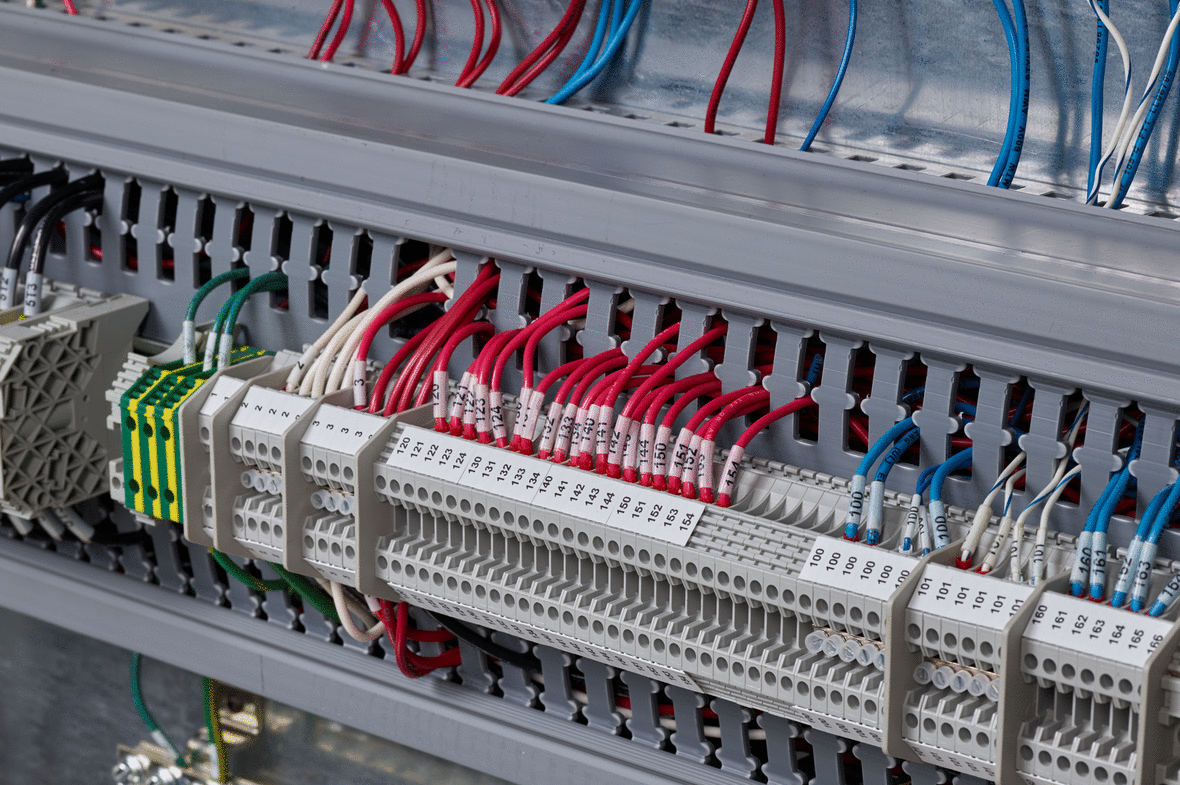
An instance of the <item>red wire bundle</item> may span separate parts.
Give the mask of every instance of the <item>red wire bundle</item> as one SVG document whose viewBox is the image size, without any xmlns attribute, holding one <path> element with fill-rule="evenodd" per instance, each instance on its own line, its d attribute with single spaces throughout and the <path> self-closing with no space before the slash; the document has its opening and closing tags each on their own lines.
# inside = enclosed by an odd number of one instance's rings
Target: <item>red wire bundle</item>
<svg viewBox="0 0 1180 785">
<path fill-rule="evenodd" d="M 499 95 L 514 96 L 546 70 L 562 52 L 569 42 L 577 28 L 586 4 L 586 0 L 572 0 L 566 11 L 552 32 L 528 55 L 513 69 L 496 90 Z"/>
<path fill-rule="evenodd" d="M 65 10 L 68 15 L 78 15 L 78 13 L 74 0 L 63 0 L 63 5 Z"/>
<path fill-rule="evenodd" d="M 420 678 L 440 668 L 455 667 L 461 663 L 461 652 L 457 647 L 449 649 L 437 656 L 424 656 L 411 651 L 408 646 L 408 641 L 442 643 L 454 641 L 454 636 L 445 630 L 429 631 L 411 629 L 409 625 L 409 604 L 405 602 L 398 603 L 395 609 L 394 604 L 386 600 L 380 600 L 377 615 L 380 621 L 384 623 L 387 638 L 392 647 L 396 663 L 402 674 L 409 678 Z"/>
<path fill-rule="evenodd" d="M 481 60 L 480 53 L 483 48 L 485 22 L 480 0 L 471 0 L 475 23 L 475 29 L 472 48 L 467 61 L 456 83 L 457 87 L 470 87 L 489 67 L 497 52 L 501 35 L 501 18 L 495 0 L 485 0 L 491 25 L 491 33 L 487 49 Z"/>
</svg>

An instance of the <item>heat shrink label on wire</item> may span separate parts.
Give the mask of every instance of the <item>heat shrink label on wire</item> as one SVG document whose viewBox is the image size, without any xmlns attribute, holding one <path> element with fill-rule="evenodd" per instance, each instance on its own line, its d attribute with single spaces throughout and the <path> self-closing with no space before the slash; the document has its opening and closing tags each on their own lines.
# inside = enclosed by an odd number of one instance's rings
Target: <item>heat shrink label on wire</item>
<svg viewBox="0 0 1180 785">
<path fill-rule="evenodd" d="M 245 384 L 245 380 L 226 376 L 221 376 L 214 382 L 211 392 L 202 405 L 199 414 L 203 416 L 210 416 L 219 408 Z"/>
<path fill-rule="evenodd" d="M 874 547 L 829 536 L 819 536 L 816 540 L 804 566 L 798 577 L 819 585 L 838 586 L 844 590 L 864 596 L 886 600 L 917 565 L 917 559 L 878 547 Z"/>
<path fill-rule="evenodd" d="M 1020 608 L 1034 589 L 1030 586 L 1009 582 L 944 565 L 929 564 L 924 571 L 908 609 L 937 616 L 959 620 L 989 629 L 1002 630 L 1011 618 Z"/>
<path fill-rule="evenodd" d="M 249 389 L 232 420 L 233 425 L 250 428 L 263 433 L 274 434 L 282 434 L 306 412 L 314 403 L 312 399 L 268 388 L 254 386 Z"/>
<path fill-rule="evenodd" d="M 335 406 L 326 405 L 320 407 L 301 440 L 302 445 L 332 450 L 339 453 L 355 455 L 388 420 L 375 415 Z"/>
<path fill-rule="evenodd" d="M 26 276 L 26 280 L 24 306 L 26 316 L 36 315 L 40 308 L 43 277 L 40 273 L 29 272 Z"/>
<path fill-rule="evenodd" d="M 1041 599 L 1023 636 L 1028 640 L 1035 641 L 1142 668 L 1151 654 L 1160 644 L 1172 625 L 1167 621 L 1142 615 L 1062 594 L 1044 594 Z"/>
<path fill-rule="evenodd" d="M 0 274 L 0 300 L 4 307 L 12 307 L 15 303 L 15 295 L 19 271 L 5 267 Z"/>
<path fill-rule="evenodd" d="M 546 630 L 525 622 L 505 618 L 496 614 L 472 608 L 393 584 L 399 593 L 408 601 L 416 605 L 486 627 L 503 631 L 512 635 L 563 650 L 661 681 L 700 692 L 701 688 L 688 674 L 559 633 Z"/>
<path fill-rule="evenodd" d="M 557 513 L 581 518 L 682 546 L 686 544 L 705 510 L 705 505 L 567 466 L 559 465 L 415 426 L 405 426 L 393 445 L 386 462 L 404 471 L 426 476 L 436 481 L 506 498 L 517 504 L 531 505 Z"/>
</svg>

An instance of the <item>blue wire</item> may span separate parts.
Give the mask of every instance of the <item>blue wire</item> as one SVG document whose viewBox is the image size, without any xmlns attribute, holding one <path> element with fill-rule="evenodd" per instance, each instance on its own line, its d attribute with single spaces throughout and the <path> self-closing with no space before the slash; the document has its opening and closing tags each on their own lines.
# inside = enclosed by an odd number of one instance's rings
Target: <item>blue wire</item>
<svg viewBox="0 0 1180 785">
<path fill-rule="evenodd" d="M 1138 424 L 1135 438 L 1129 450 L 1123 466 L 1108 485 L 1108 489 L 1112 489 L 1103 502 L 1095 523 L 1094 531 L 1105 533 L 1118 502 L 1122 499 L 1131 481 L 1130 464 L 1138 459 L 1141 449 L 1146 417 L 1140 419 Z"/>
<path fill-rule="evenodd" d="M 889 474 L 894 465 L 904 454 L 920 438 L 920 430 L 914 427 L 897 441 L 893 448 L 886 454 L 874 478 L 876 482 L 886 482 Z"/>
<path fill-rule="evenodd" d="M 812 143 L 826 119 L 832 105 L 837 96 L 849 66 L 854 46 L 857 18 L 857 0 L 849 0 L 849 18 L 843 55 L 832 85 L 825 101 L 813 123 L 810 130 L 802 144 L 801 151 L 808 151 Z"/>
<path fill-rule="evenodd" d="M 935 465 L 929 467 L 920 474 L 915 489 L 915 494 L 920 495 L 924 493 L 930 486 L 934 475 L 940 467 L 940 465 Z"/>
<path fill-rule="evenodd" d="M 555 94 L 545 101 L 549 104 L 559 104 L 563 103 L 596 78 L 617 53 L 628 33 L 644 0 L 631 0 L 625 15 L 616 29 L 614 29 L 603 51 L 590 68 L 574 76 Z"/>
<path fill-rule="evenodd" d="M 1180 60 L 1180 27 L 1171 42 L 1168 61 L 1151 106 L 1145 117 L 1144 122 L 1117 187 L 1113 208 L 1120 208 L 1136 174 L 1146 147 L 1153 132 L 1158 115 L 1169 94 Z M 1177 8 L 1177 0 L 1170 0 L 1171 15 L 1175 15 Z"/>
<path fill-rule="evenodd" d="M 972 460 L 973 448 L 970 447 L 956 454 L 938 466 L 931 480 L 930 489 L 930 501 L 941 500 L 942 487 L 947 477 L 955 471 L 971 466 Z"/>
<path fill-rule="evenodd" d="M 601 0 L 600 10 L 590 45 L 582 62 L 570 77 L 570 81 L 588 70 L 600 51 L 603 40 L 606 36 L 608 24 L 615 0 Z"/>
<path fill-rule="evenodd" d="M 805 380 L 808 385 L 814 386 L 819 379 L 822 371 L 824 360 L 823 355 L 817 354 L 810 366 Z"/>
<path fill-rule="evenodd" d="M 911 417 L 907 417 L 890 428 L 867 452 L 858 467 L 856 474 L 865 477 L 881 456 L 890 446 L 915 426 Z"/>
<path fill-rule="evenodd" d="M 1014 25 L 1005 0 L 993 0 L 1003 28 L 1009 51 L 1010 65 L 1010 99 L 1008 121 L 1004 140 L 988 181 L 988 186 L 997 186 L 1006 168 L 1011 155 L 1013 140 L 1016 130 L 1016 120 L 1018 111 L 1020 74 L 1019 73 L 1019 52 Z"/>
<path fill-rule="evenodd" d="M 1090 151 L 1087 190 L 1088 195 L 1094 190 L 1097 168 L 1101 157 L 1104 102 L 1104 83 L 1107 54 L 1107 31 L 1101 20 L 1097 19 L 1096 53 L 1092 77 Z M 1104 13 L 1109 14 L 1109 0 L 1098 0 L 1099 6 Z"/>
<path fill-rule="evenodd" d="M 1016 27 L 1020 84 L 1020 98 L 1017 116 L 1016 132 L 1013 138 L 1007 166 L 999 183 L 999 187 L 1008 189 L 1016 173 L 1022 152 L 1028 117 L 1031 82 L 1031 69 L 1027 19 L 1025 11 L 1024 0 L 1013 0 L 1013 18 Z"/>
</svg>

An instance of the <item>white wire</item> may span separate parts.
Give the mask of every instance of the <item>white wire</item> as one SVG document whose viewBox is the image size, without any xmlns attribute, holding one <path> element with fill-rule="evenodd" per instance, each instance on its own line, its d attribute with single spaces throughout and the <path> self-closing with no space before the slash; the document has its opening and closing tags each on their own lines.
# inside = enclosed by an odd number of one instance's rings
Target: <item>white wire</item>
<svg viewBox="0 0 1180 785">
<path fill-rule="evenodd" d="M 961 560 L 966 561 L 971 559 L 981 540 L 992 518 L 992 505 L 997 495 L 1004 489 L 1005 481 L 1015 473 L 1023 463 L 1028 455 L 1022 451 L 1007 465 L 999 475 L 993 487 L 976 510 L 971 527 L 962 547 Z"/>
<path fill-rule="evenodd" d="M 1161 71 L 1168 57 L 1172 39 L 1180 22 L 1180 7 L 1172 18 L 1162 41 L 1151 73 L 1136 112 L 1124 134 L 1119 150 L 1118 164 L 1113 185 L 1111 197 L 1105 206 L 1113 209 L 1122 191 L 1121 181 L 1129 162 L 1127 154 L 1141 132 L 1152 102 L 1148 100 L 1155 92 L 1155 86 Z"/>
<path fill-rule="evenodd" d="M 391 293 L 387 292 L 385 297 L 376 304 L 371 304 L 367 310 L 350 317 L 326 344 L 314 362 L 306 371 L 299 389 L 301 396 L 322 395 L 327 385 L 327 374 L 337 356 L 343 343 L 348 340 L 360 329 L 357 339 L 357 345 L 365 330 L 359 326 L 367 319 L 374 318 L 374 314 L 378 314 L 390 303 L 385 299 Z M 439 265 L 433 264 L 431 259 L 415 274 Z M 322 380 L 318 393 L 315 391 Z M 395 287 L 391 291 L 395 291 L 399 287 Z"/>
<path fill-rule="evenodd" d="M 299 390 L 300 394 L 318 396 L 323 394 L 323 388 L 320 384 L 321 380 L 326 382 L 328 370 L 343 344 L 352 334 L 368 312 L 368 311 L 353 315 L 331 339 L 303 379 Z"/>
<path fill-rule="evenodd" d="M 288 392 L 294 392 L 299 389 L 299 385 L 307 370 L 317 358 L 319 354 L 329 342 L 359 309 L 366 296 L 363 284 L 336 320 L 312 345 L 307 348 L 288 376 L 285 387 Z"/>
<path fill-rule="evenodd" d="M 980 572 L 985 573 L 990 572 L 994 567 L 998 559 L 999 554 L 1006 543 L 1012 531 L 1014 521 L 1010 514 L 1010 507 L 1016 484 L 1026 474 L 1026 470 L 1022 468 L 1008 478 L 1004 486 L 1004 502 L 1003 513 L 996 538 L 985 557 L 981 565 Z"/>
<path fill-rule="evenodd" d="M 1107 29 L 1119 50 L 1124 72 L 1124 99 L 1118 122 L 1110 143 L 1096 169 L 1096 174 L 1101 172 L 1120 142 L 1133 99 L 1133 81 L 1131 77 L 1131 67 L 1130 56 L 1125 41 L 1110 19 L 1094 1 L 1090 0 L 1090 7 L 1098 18 Z M 1099 177 L 1095 176 L 1091 192 L 1087 196 L 1087 204 L 1096 204 L 1099 188 Z"/>
<path fill-rule="evenodd" d="M 349 635 L 356 640 L 363 642 L 371 642 L 381 637 L 385 631 L 384 623 L 379 621 L 367 630 L 361 630 L 356 624 L 352 617 L 353 612 L 364 610 L 364 615 L 368 615 L 367 610 L 347 598 L 340 583 L 331 580 L 329 584 L 332 597 L 342 626 Z"/>
<path fill-rule="evenodd" d="M 1053 508 L 1071 480 L 1081 473 L 1081 466 L 1078 466 L 1062 476 L 1057 486 L 1045 501 L 1037 531 L 1033 554 L 1031 581 L 1035 584 L 1043 579 L 1044 567 L 1043 553 L 1047 538 L 1049 518 Z M 1026 517 L 1022 512 L 1022 518 Z"/>
<path fill-rule="evenodd" d="M 395 286 L 364 313 L 364 318 L 352 331 L 343 349 L 337 357 L 330 376 L 326 378 L 323 389 L 330 392 L 339 389 L 347 370 L 353 366 L 354 357 L 365 332 L 388 306 L 428 285 L 434 278 L 454 272 L 458 268 L 455 261 L 444 262 L 440 260 L 450 257 L 450 249 L 434 257 L 412 275 Z"/>
</svg>

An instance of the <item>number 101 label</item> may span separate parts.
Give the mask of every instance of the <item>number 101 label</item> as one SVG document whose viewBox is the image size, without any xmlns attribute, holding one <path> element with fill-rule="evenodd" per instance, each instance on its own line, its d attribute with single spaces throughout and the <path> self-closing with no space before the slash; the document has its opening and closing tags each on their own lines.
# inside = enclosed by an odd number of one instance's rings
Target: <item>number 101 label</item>
<svg viewBox="0 0 1180 785">
<path fill-rule="evenodd" d="M 816 539 L 807 561 L 798 577 L 822 585 L 832 585 L 844 590 L 885 599 L 894 591 L 909 574 L 917 562 L 914 558 L 883 549 L 828 536 L 821 536 Z"/>
</svg>

